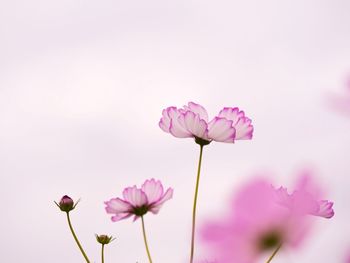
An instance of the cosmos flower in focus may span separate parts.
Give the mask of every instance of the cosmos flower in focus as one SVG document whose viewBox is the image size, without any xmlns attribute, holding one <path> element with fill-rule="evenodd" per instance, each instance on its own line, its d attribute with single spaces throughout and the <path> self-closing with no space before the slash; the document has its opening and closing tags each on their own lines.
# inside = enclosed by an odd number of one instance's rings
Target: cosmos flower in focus
<svg viewBox="0 0 350 263">
<path fill-rule="evenodd" d="M 123 192 L 123 199 L 119 198 L 114 198 L 110 200 L 105 202 L 106 207 L 105 207 L 107 214 L 114 214 L 111 218 L 113 222 L 128 218 L 134 215 L 134 221 L 148 212 L 152 212 L 153 214 L 157 214 L 162 206 L 164 202 L 172 198 L 173 194 L 173 188 L 168 188 L 164 193 L 164 189 L 162 183 L 158 180 L 153 179 L 145 181 L 141 188 L 137 188 L 136 186 L 130 187 L 125 188 Z"/>
<path fill-rule="evenodd" d="M 253 131 L 253 127 L 250 119 L 246 117 L 244 112 L 235 107 L 235 108 L 226 107 L 222 109 L 216 117 L 209 121 L 208 114 L 205 108 L 200 105 L 193 102 L 189 102 L 188 105 L 183 107 L 183 108 L 169 107 L 163 110 L 159 125 L 162 130 L 173 135 L 174 136 L 180 138 L 194 138 L 198 144 L 206 145 L 213 141 L 232 143 L 236 140 L 252 139 Z"/>
<path fill-rule="evenodd" d="M 308 214 L 329 218 L 333 216 L 332 202 L 326 201 L 320 201 L 315 199 L 316 195 L 312 192 L 307 192 L 305 188 L 297 188 L 290 196 L 285 188 L 276 189 L 271 186 L 270 182 L 262 179 L 256 180 L 255 180 L 244 186 L 232 200 L 232 204 L 227 215 L 222 219 L 217 222 L 211 223 L 204 225 L 202 233 L 202 239 L 209 247 L 212 258 L 221 263 L 251 263 L 256 262 L 262 258 L 267 259 L 278 247 L 297 247 L 301 242 L 309 230 L 310 223 Z"/>
</svg>

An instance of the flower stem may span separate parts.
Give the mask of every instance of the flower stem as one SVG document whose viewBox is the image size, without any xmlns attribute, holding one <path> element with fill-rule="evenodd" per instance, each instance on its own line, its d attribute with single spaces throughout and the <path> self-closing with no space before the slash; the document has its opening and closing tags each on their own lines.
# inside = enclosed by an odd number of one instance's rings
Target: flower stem
<svg viewBox="0 0 350 263">
<path fill-rule="evenodd" d="M 193 263 L 194 254 L 195 238 L 195 232 L 196 214 L 197 201 L 199 185 L 201 166 L 203 149 L 203 145 L 200 145 L 200 152 L 198 166 L 197 174 L 195 191 L 194 198 L 193 208 L 192 219 L 192 231 L 191 242 L 191 246 L 190 263 Z"/>
<path fill-rule="evenodd" d="M 67 219 L 69 226 L 69 227 L 74 238 L 79 248 L 85 259 L 87 263 L 91 263 L 90 262 L 87 256 L 78 239 L 73 229 L 70 218 L 69 212 L 65 213 L 67 214 Z"/>
<path fill-rule="evenodd" d="M 282 245 L 282 243 L 278 245 L 271 256 L 270 257 L 266 263 L 270 263 L 274 257 L 280 249 Z"/>
<path fill-rule="evenodd" d="M 104 246 L 106 245 L 102 244 L 101 253 L 101 263 L 104 263 Z"/>
<path fill-rule="evenodd" d="M 152 261 L 148 245 L 146 234 L 144 220 L 143 216 L 141 216 L 142 227 L 143 235 L 145 246 L 147 253 L 148 258 L 150 263 L 152 263 Z"/>
</svg>

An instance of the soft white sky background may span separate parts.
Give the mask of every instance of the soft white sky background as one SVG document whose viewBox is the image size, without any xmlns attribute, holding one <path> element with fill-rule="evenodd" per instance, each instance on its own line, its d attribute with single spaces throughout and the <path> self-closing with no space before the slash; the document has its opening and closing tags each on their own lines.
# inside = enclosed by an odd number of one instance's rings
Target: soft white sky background
<svg viewBox="0 0 350 263">
<path fill-rule="evenodd" d="M 301 250 L 282 253 L 276 258 L 275 263 L 341 262 L 346 250 L 350 248 L 349 201 L 350 172 L 348 148 L 350 144 L 350 120 L 327 107 L 327 94 L 341 92 L 345 78 L 350 70 L 350 2 L 346 0 L 248 1 L 167 0 L 95 1 L 1 0 L 0 5 L 0 179 L 2 207 L 0 230 L 1 262 L 84 262 L 66 226 L 65 215 L 52 203 L 64 194 L 83 199 L 71 216 L 77 233 L 91 258 L 99 262 L 99 247 L 94 238 L 94 233 L 109 233 L 118 239 L 106 248 L 106 262 L 147 263 L 139 222 L 124 221 L 113 224 L 104 211 L 103 201 L 119 195 L 125 186 L 142 183 L 145 179 L 154 177 L 175 188 L 174 199 L 166 203 L 158 216 L 146 215 L 150 246 L 155 262 L 186 263 L 189 247 L 190 222 L 194 181 L 199 148 L 189 139 L 180 141 L 157 128 L 162 109 L 171 105 L 181 106 L 191 100 L 205 105 L 212 117 L 224 106 L 239 106 L 252 118 L 255 128 L 254 141 L 239 141 L 234 145 L 214 143 L 205 148 L 198 218 L 205 219 L 224 211 L 228 198 L 236 188 L 259 170 L 273 171 L 276 184 L 291 185 L 296 171 L 304 165 L 313 165 L 319 173 L 319 178 L 327 187 L 329 198 L 335 201 L 336 216 L 330 221 L 319 219 L 314 231 Z"/>
</svg>

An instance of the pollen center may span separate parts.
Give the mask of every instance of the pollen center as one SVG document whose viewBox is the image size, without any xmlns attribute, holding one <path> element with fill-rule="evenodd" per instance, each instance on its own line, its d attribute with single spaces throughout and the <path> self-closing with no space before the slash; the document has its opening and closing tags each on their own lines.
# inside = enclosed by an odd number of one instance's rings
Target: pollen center
<svg viewBox="0 0 350 263">
<path fill-rule="evenodd" d="M 148 206 L 144 205 L 140 207 L 135 207 L 133 211 L 134 214 L 138 216 L 142 216 L 148 212 Z"/>
<path fill-rule="evenodd" d="M 275 232 L 270 232 L 263 235 L 259 241 L 259 248 L 264 251 L 267 250 L 269 250 L 275 248 L 280 244 L 282 240 L 281 235 L 279 232 L 273 231 Z"/>
</svg>

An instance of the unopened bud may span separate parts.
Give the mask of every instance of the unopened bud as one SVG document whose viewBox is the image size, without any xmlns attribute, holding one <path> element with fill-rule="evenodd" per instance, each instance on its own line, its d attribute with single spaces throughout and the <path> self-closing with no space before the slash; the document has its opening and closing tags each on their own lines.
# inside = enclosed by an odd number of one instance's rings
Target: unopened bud
<svg viewBox="0 0 350 263">
<path fill-rule="evenodd" d="M 97 242 L 103 245 L 109 244 L 111 242 L 116 238 L 114 238 L 111 236 L 103 235 L 99 235 L 95 234 Z"/>
<path fill-rule="evenodd" d="M 75 205 L 74 202 L 69 196 L 66 195 L 62 197 L 58 204 L 55 202 L 58 207 L 59 207 L 61 211 L 68 212 L 69 212 L 74 209 L 77 203 Z"/>
</svg>

